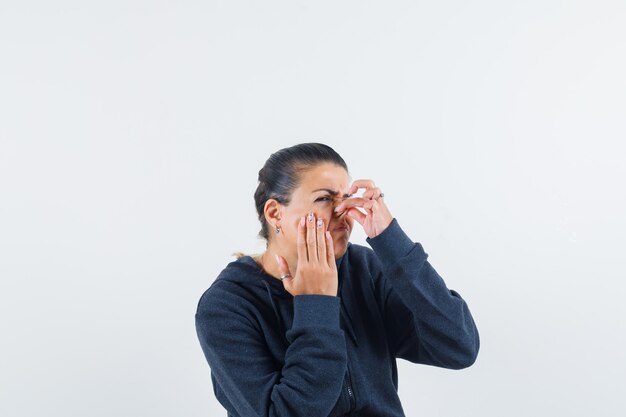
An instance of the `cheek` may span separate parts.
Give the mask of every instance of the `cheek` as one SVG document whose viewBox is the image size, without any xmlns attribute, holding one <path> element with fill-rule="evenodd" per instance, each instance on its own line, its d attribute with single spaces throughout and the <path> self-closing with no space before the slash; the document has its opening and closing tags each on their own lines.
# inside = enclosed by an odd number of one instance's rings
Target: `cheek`
<svg viewBox="0 0 626 417">
<path fill-rule="evenodd" d="M 298 217 L 294 219 L 293 224 L 293 229 L 294 233 L 297 233 L 299 229 L 300 217 Z M 305 221 L 306 223 L 306 219 L 305 217 Z M 305 226 L 306 228 L 306 224 L 305 222 Z"/>
<path fill-rule="evenodd" d="M 307 226 L 307 221 L 308 211 L 300 216 L 294 217 L 290 222 L 290 223 L 293 227 L 293 228 L 294 233 L 297 233 L 299 228 L 299 224 L 302 217 L 304 217 L 305 222 L 303 226 L 305 229 Z"/>
</svg>

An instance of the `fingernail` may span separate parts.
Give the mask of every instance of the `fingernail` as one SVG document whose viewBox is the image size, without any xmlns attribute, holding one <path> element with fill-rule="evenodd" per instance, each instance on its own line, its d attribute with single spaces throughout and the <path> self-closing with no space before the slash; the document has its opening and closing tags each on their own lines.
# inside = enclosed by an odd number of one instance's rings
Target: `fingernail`
<svg viewBox="0 0 626 417">
<path fill-rule="evenodd" d="M 317 221 L 317 227 L 320 228 L 322 227 L 323 223 L 323 219 L 319 218 Z"/>
<path fill-rule="evenodd" d="M 275 254 L 275 258 L 278 265 L 279 263 L 279 259 L 278 255 Z"/>
<path fill-rule="evenodd" d="M 300 222 L 300 224 L 302 227 L 305 223 L 305 217 L 301 217 Z"/>
<path fill-rule="evenodd" d="M 309 222 L 313 221 L 314 216 L 313 213 L 314 212 L 309 212 L 308 216 L 308 220 Z"/>
</svg>

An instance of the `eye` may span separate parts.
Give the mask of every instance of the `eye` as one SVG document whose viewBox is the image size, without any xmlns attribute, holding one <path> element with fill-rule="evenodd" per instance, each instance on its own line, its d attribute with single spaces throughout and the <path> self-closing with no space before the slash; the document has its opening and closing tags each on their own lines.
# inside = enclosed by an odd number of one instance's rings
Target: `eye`
<svg viewBox="0 0 626 417">
<path fill-rule="evenodd" d="M 327 197 L 321 197 L 316 200 L 316 202 L 319 201 L 330 201 L 330 198 L 326 196 Z"/>
</svg>

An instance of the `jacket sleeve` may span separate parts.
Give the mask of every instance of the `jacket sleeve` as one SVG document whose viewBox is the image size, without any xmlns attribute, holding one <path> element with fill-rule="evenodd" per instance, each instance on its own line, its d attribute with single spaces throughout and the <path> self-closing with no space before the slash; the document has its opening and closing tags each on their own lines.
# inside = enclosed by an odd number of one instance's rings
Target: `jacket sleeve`
<svg viewBox="0 0 626 417">
<path fill-rule="evenodd" d="M 389 226 L 381 233 L 373 238 L 366 238 L 367 243 L 371 246 L 376 256 L 373 267 L 374 288 L 378 305 L 382 312 L 386 328 L 386 335 L 393 355 L 411 362 L 451 369 L 461 369 L 471 366 L 476 360 L 480 345 L 479 333 L 467 304 L 456 291 L 448 289 L 444 281 L 427 260 L 428 255 L 420 243 L 413 242 L 401 228 L 395 218 Z"/>
<path fill-rule="evenodd" d="M 337 296 L 317 295 L 299 295 L 294 297 L 294 317 L 292 326 L 285 334 L 289 344 L 285 356 L 283 366 L 271 356 L 263 334 L 253 315 L 245 312 L 247 301 L 215 285 L 201 297 L 195 317 L 197 334 L 203 351 L 211 370 L 216 396 L 229 413 L 242 417 L 261 416 L 292 416 L 299 415 L 327 417 L 339 398 L 347 365 L 347 357 L 344 331 L 340 327 L 340 300 Z"/>
</svg>

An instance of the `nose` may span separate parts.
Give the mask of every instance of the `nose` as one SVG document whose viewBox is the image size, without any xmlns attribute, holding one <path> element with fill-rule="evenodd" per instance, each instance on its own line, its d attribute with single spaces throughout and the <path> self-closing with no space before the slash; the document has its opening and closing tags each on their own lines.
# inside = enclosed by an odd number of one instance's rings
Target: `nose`
<svg viewBox="0 0 626 417">
<path fill-rule="evenodd" d="M 353 196 L 351 194 L 349 197 L 339 196 L 335 196 L 333 199 L 332 212 L 333 210 L 333 216 L 340 217 L 344 215 L 345 214 L 345 210 L 341 210 L 340 212 L 336 212 L 335 209 L 338 206 L 347 199 Z"/>
<path fill-rule="evenodd" d="M 338 205 L 342 202 L 342 200 L 333 205 L 332 210 L 333 216 L 338 218 L 344 215 L 346 211 L 345 210 L 337 211 L 335 210 Z"/>
</svg>

